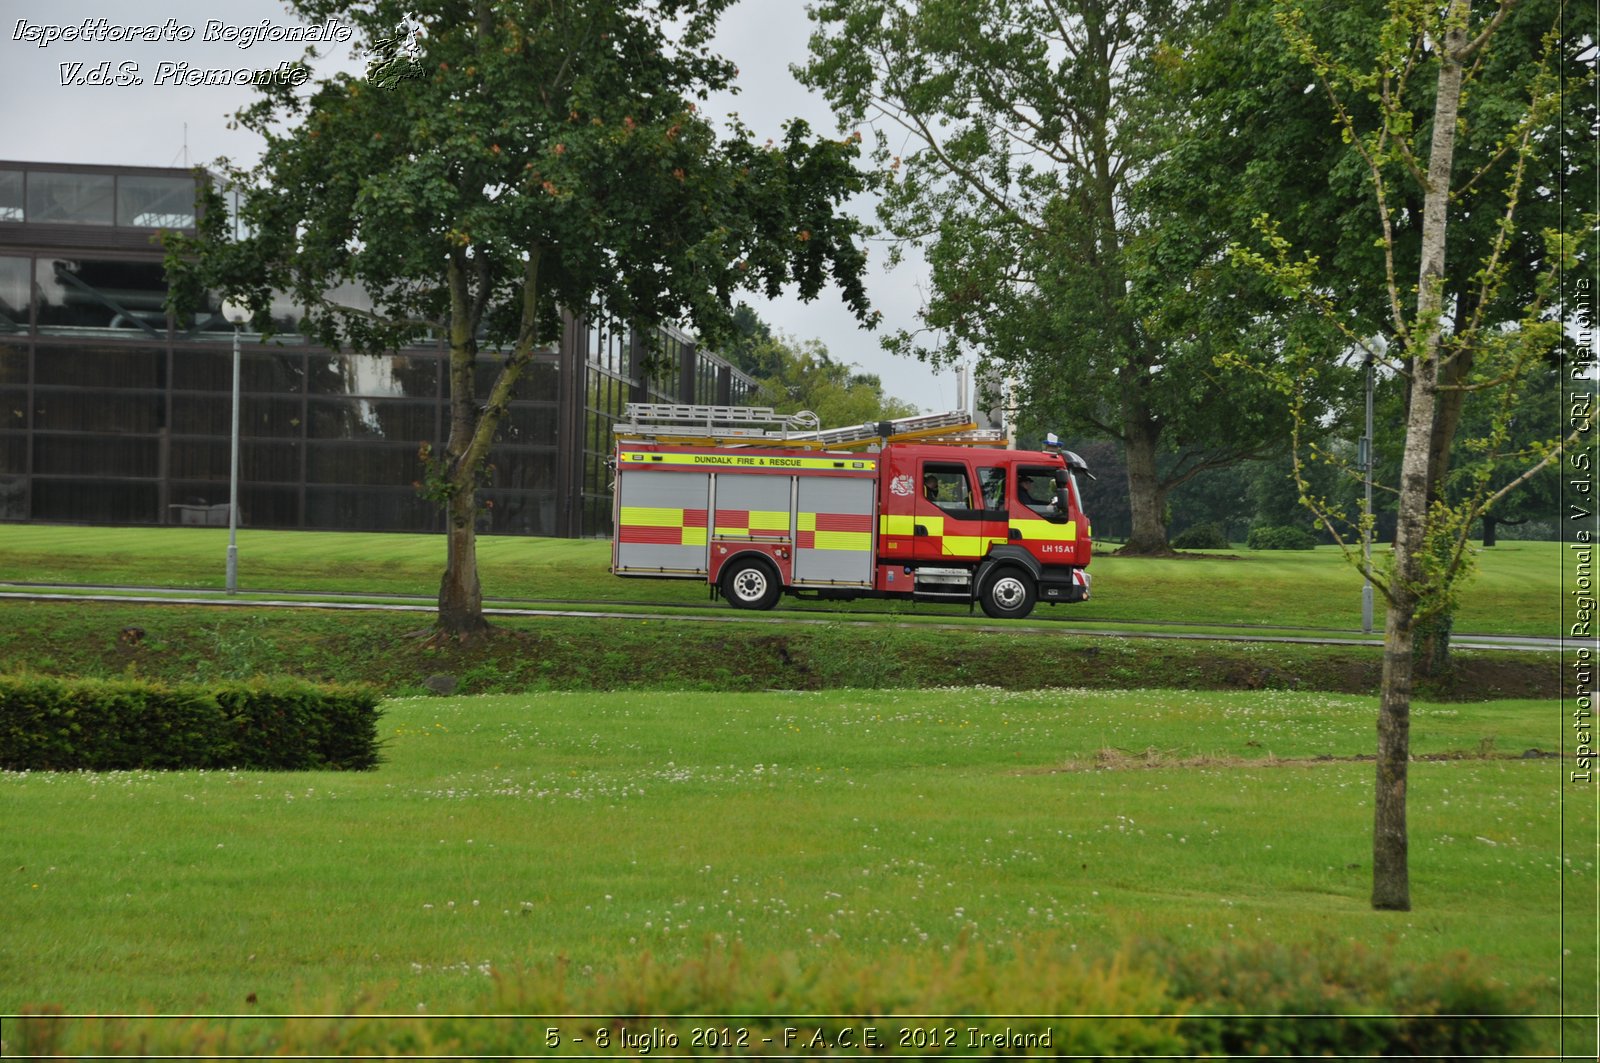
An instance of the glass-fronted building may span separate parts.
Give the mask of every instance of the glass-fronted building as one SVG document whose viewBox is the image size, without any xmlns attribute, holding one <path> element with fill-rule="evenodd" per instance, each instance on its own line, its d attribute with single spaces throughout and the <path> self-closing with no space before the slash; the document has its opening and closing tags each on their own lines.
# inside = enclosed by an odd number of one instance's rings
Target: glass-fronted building
<svg viewBox="0 0 1600 1063">
<path fill-rule="evenodd" d="M 218 313 L 181 325 L 168 314 L 159 231 L 194 227 L 195 177 L 191 170 L 0 162 L 0 520 L 151 525 L 227 523 L 234 332 Z M 245 333 L 241 345 L 240 516 L 246 527 L 428 531 L 442 528 L 440 512 L 417 494 L 422 443 L 441 449 L 448 430 L 447 353 L 442 345 L 422 345 L 380 356 L 335 352 L 288 331 L 269 340 Z M 482 531 L 575 537 L 610 533 L 610 428 L 630 401 L 738 404 L 754 389 L 751 380 L 674 329 L 653 336 L 654 369 L 646 380 L 643 338 L 567 314 L 559 340 L 540 353 L 523 375 L 490 459 L 494 469 Z M 483 357 L 481 386 L 497 371 L 492 354 Z"/>
</svg>

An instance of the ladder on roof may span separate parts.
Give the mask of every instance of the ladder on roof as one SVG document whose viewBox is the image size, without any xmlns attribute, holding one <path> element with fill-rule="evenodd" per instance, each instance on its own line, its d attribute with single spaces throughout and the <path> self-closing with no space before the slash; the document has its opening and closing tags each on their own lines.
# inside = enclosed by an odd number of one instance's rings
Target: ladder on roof
<svg viewBox="0 0 1600 1063">
<path fill-rule="evenodd" d="M 848 451 L 887 443 L 915 441 L 967 445 L 1002 445 L 1005 435 L 997 430 L 979 429 L 970 414 L 959 411 L 922 415 L 823 430 L 815 413 L 778 414 L 770 407 L 658 404 L 634 403 L 626 406 L 624 419 L 613 426 L 614 437 L 620 441 L 667 443 L 679 445 L 771 445 L 823 450 Z"/>
</svg>

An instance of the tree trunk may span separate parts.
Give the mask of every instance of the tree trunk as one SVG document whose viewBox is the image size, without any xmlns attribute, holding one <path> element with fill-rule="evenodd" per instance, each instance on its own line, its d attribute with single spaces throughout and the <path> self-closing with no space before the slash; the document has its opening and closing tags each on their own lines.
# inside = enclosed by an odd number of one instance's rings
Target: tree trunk
<svg viewBox="0 0 1600 1063">
<path fill-rule="evenodd" d="M 1453 613 L 1442 611 L 1434 614 L 1424 621 L 1414 624 L 1414 659 L 1417 675 L 1429 679 L 1445 676 L 1450 666 L 1450 638 L 1453 628 Z"/>
<path fill-rule="evenodd" d="M 1409 711 L 1414 665 L 1414 623 L 1425 560 L 1429 445 L 1435 392 L 1434 361 L 1419 354 L 1412 359 L 1413 371 L 1411 406 L 1402 465 L 1390 600 L 1386 611 L 1384 652 L 1377 731 L 1378 735 L 1374 811 L 1372 906 L 1379 910 L 1410 910 L 1406 797 L 1409 750 Z"/>
<path fill-rule="evenodd" d="M 452 254 L 447 265 L 452 304 L 449 367 L 450 429 L 443 472 L 450 491 L 445 502 L 447 561 L 441 581 L 436 629 L 441 636 L 470 637 L 489 628 L 482 614 L 480 585 L 476 563 L 476 497 L 480 459 L 473 450 L 480 417 L 476 393 L 477 321 L 472 311 L 464 259 Z"/>
<path fill-rule="evenodd" d="M 1483 529 L 1482 546 L 1487 547 L 1492 547 L 1496 545 L 1496 528 L 1498 521 L 1492 514 L 1486 513 L 1482 515 Z"/>
<path fill-rule="evenodd" d="M 1448 670 L 1451 633 L 1453 628 L 1454 610 L 1448 604 L 1449 580 L 1440 577 L 1438 584 L 1429 589 L 1433 600 L 1426 616 L 1414 622 L 1413 629 L 1415 647 L 1413 656 L 1418 677 L 1431 678 L 1442 677 Z M 1448 545 L 1435 542 L 1426 547 L 1436 555 L 1434 561 L 1444 564 Z M 1430 509 L 1439 499 L 1431 486 L 1426 503 Z"/>
<path fill-rule="evenodd" d="M 469 483 L 452 495 L 446 508 L 447 564 L 441 580 L 437 624 L 439 633 L 457 637 L 469 637 L 487 630 L 489 626 L 483 615 L 481 588 L 476 565 L 476 510 L 474 485 L 469 475 Z"/>
<path fill-rule="evenodd" d="M 1411 393 L 1401 470 L 1390 601 L 1386 616 L 1384 662 L 1379 710 L 1374 813 L 1372 905 L 1381 910 L 1410 910 L 1406 797 L 1415 616 L 1425 575 L 1432 459 L 1436 444 L 1435 423 L 1440 370 L 1443 292 L 1446 257 L 1447 213 L 1470 0 L 1453 0 L 1446 17 L 1445 39 L 1440 44 L 1440 63 L 1422 221 L 1417 310 L 1406 347 L 1411 369 Z"/>
<path fill-rule="evenodd" d="M 1160 429 L 1136 411 L 1128 414 L 1125 440 L 1131 520 L 1131 533 L 1129 541 L 1118 553 L 1151 556 L 1172 555 L 1163 514 L 1166 492 L 1157 469 L 1157 447 Z"/>
<path fill-rule="evenodd" d="M 1377 728 L 1378 741 L 1374 811 L 1372 906 L 1380 910 L 1410 910 L 1406 805 L 1407 771 L 1409 756 L 1409 711 L 1414 665 L 1414 623 L 1425 562 L 1429 448 L 1436 383 L 1434 361 L 1419 352 L 1413 359 L 1412 395 L 1403 455 L 1390 597 L 1386 613 L 1384 654 Z"/>
<path fill-rule="evenodd" d="M 1083 8 L 1084 54 L 1095 57 L 1086 67 L 1092 69 L 1096 90 L 1093 103 L 1084 116 L 1089 146 L 1085 188 L 1094 231 L 1092 268 L 1099 277 L 1099 300 L 1110 332 L 1120 345 L 1119 390 L 1121 423 L 1127 463 L 1131 525 L 1129 542 L 1118 552 L 1126 555 L 1171 556 L 1163 510 L 1167 491 L 1157 471 L 1157 453 L 1162 427 L 1152 414 L 1142 390 L 1159 359 L 1149 354 L 1129 300 L 1125 238 L 1120 222 L 1124 216 L 1123 179 L 1119 174 L 1111 113 L 1116 42 L 1106 31 L 1117 6 L 1113 0 L 1100 0 Z"/>
<path fill-rule="evenodd" d="M 437 630 L 440 635 L 470 637 L 487 631 L 490 626 L 482 613 L 482 597 L 476 561 L 477 494 L 497 428 L 506 416 L 517 381 L 538 346 L 538 289 L 542 249 L 536 244 L 529 247 L 522 290 L 522 321 L 517 339 L 481 405 L 476 389 L 478 347 L 476 337 L 488 294 L 481 291 L 475 301 L 467 279 L 470 269 L 464 256 L 452 254 L 447 263 L 451 297 L 450 398 L 451 422 L 444 473 L 448 483 L 447 517 L 447 565 L 441 581 Z M 480 5 L 480 18 L 488 11 L 487 5 Z"/>
<path fill-rule="evenodd" d="M 1390 607 L 1386 620 L 1378 732 L 1374 817 L 1373 878 L 1372 905 L 1379 910 L 1410 910 L 1408 855 L 1407 797 L 1409 746 L 1409 705 L 1412 676 L 1412 633 L 1403 612 Z"/>
</svg>

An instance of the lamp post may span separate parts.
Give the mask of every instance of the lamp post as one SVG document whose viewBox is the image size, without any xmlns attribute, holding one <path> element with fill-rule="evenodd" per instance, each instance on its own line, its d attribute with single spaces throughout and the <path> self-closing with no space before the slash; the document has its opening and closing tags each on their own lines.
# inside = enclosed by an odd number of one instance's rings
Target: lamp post
<svg viewBox="0 0 1600 1063">
<path fill-rule="evenodd" d="M 1365 434 L 1362 441 L 1360 457 L 1364 476 L 1363 563 L 1364 584 L 1362 595 L 1363 634 L 1373 633 L 1373 588 L 1371 575 L 1372 519 L 1372 477 L 1374 460 L 1373 447 L 1373 395 L 1375 366 L 1373 357 L 1369 353 L 1365 360 Z"/>
<path fill-rule="evenodd" d="M 237 593 L 237 555 L 238 489 L 240 434 L 240 330 L 250 317 L 247 308 L 231 301 L 223 301 L 222 314 L 233 327 L 232 352 L 232 403 L 230 445 L 229 539 L 226 558 L 226 594 Z"/>
</svg>

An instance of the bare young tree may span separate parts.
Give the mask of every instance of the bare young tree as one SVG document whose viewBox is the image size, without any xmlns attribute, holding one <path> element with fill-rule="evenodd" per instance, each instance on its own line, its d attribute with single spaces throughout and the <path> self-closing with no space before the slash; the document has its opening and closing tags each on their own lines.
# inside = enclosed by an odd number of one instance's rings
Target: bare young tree
<svg viewBox="0 0 1600 1063">
<path fill-rule="evenodd" d="M 1563 119 L 1556 61 L 1558 24 L 1549 25 L 1520 112 L 1507 118 L 1497 148 L 1473 173 L 1458 173 L 1456 145 L 1465 95 L 1518 0 L 1503 0 L 1487 16 L 1474 17 L 1471 0 L 1406 0 L 1391 5 L 1367 62 L 1351 61 L 1320 46 L 1306 13 L 1291 3 L 1279 7 L 1279 22 L 1295 54 L 1312 68 L 1332 107 L 1337 127 L 1367 174 L 1385 266 L 1387 331 L 1376 339 L 1353 332 L 1336 299 L 1318 282 L 1316 259 L 1296 255 L 1269 218 L 1260 223 L 1268 250 L 1236 252 L 1341 325 L 1351 346 L 1404 378 L 1408 401 L 1397 497 L 1398 521 L 1391 555 L 1371 576 L 1386 602 L 1374 812 L 1372 905 L 1377 909 L 1408 910 L 1411 906 L 1406 808 L 1411 703 L 1418 625 L 1449 611 L 1452 592 L 1470 569 L 1469 528 L 1499 500 L 1559 458 L 1563 440 L 1518 449 L 1510 446 L 1510 418 L 1522 389 L 1538 377 L 1537 369 L 1562 342 L 1557 278 L 1575 263 L 1576 234 L 1546 231 L 1543 269 L 1514 320 L 1494 317 L 1490 309 L 1503 304 L 1519 207 L 1530 194 L 1526 179 L 1529 162 Z M 1473 448 L 1481 458 L 1462 473 L 1468 483 L 1451 504 L 1438 488 L 1467 398 L 1491 406 L 1490 427 Z M 1446 300 L 1452 264 L 1447 237 L 1466 211 L 1495 211 L 1479 260 L 1471 264 L 1472 287 Z M 1311 493 L 1302 462 L 1327 455 L 1303 451 L 1296 439 L 1296 473 L 1304 501 L 1354 562 L 1361 564 L 1335 506 Z M 1399 264 L 1405 257 L 1398 222 L 1407 199 L 1421 197 L 1414 301 Z M 1272 374 L 1293 405 L 1316 365 L 1309 354 L 1299 369 Z M 1521 470 L 1502 483 L 1490 477 L 1511 458 L 1521 458 Z M 1475 195 L 1493 172 L 1499 201 Z M 1419 91 L 1431 73 L 1433 92 Z"/>
</svg>

